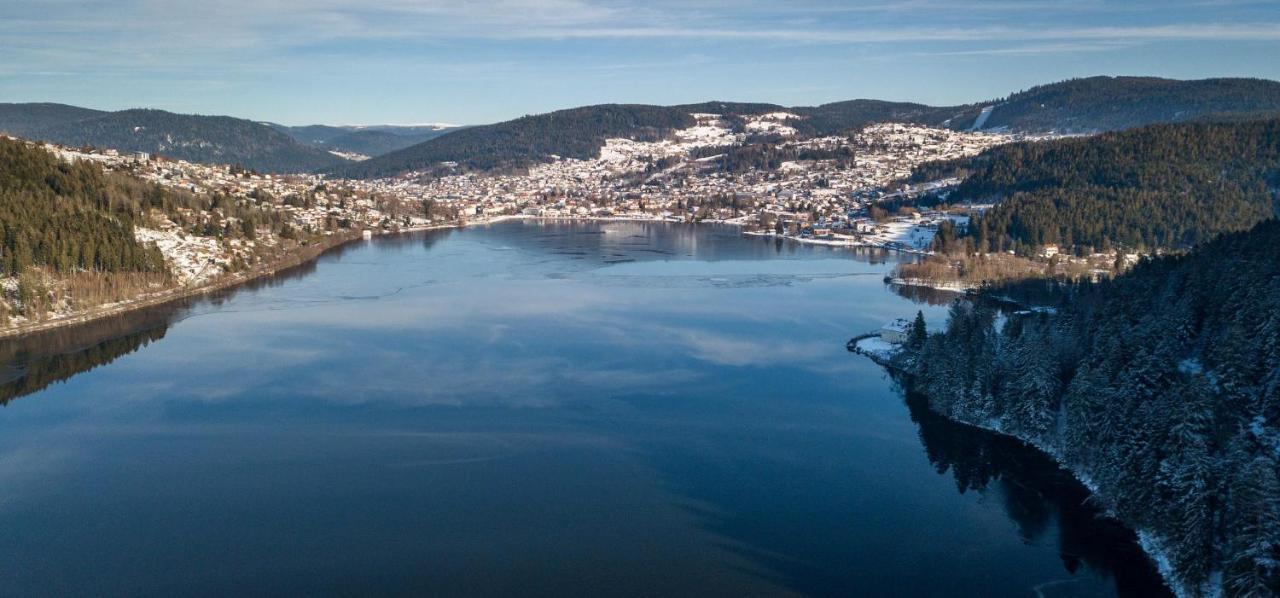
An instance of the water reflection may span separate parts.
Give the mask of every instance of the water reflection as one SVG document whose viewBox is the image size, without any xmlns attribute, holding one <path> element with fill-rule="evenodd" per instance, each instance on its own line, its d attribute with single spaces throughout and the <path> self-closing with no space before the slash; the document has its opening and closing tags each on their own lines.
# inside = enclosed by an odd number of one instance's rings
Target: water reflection
<svg viewBox="0 0 1280 598">
<path fill-rule="evenodd" d="M 110 363 L 119 357 L 131 353 L 164 336 L 173 313 L 161 313 L 153 311 L 138 312 L 88 323 L 72 328 L 57 329 L 0 343 L 0 361 L 5 364 L 0 373 L 0 404 L 6 405 L 14 399 L 42 390 L 52 384 L 93 368 Z"/>
<path fill-rule="evenodd" d="M 931 287 L 892 283 L 886 285 L 890 291 L 917 304 L 923 304 L 935 306 L 948 306 L 956 299 L 964 296 L 964 294 L 956 291 L 938 289 Z"/>
<path fill-rule="evenodd" d="M 0 576 L 14 593 L 37 593 L 55 580 L 66 593 L 94 593 L 98 585 L 168 595 L 200 577 L 211 594 L 266 587 L 280 593 L 564 594 L 589 586 L 629 594 L 1002 595 L 1108 595 L 1159 590 L 1131 538 L 1086 508 L 1081 490 L 1026 448 L 907 408 L 879 368 L 842 350 L 847 336 L 909 311 L 941 318 L 943 307 L 912 304 L 883 288 L 891 256 L 741 237 L 736 229 L 643 223 L 513 223 L 391 237 L 343 246 L 317 262 L 239 289 L 3 345 L 5 397 L 39 393 L 0 412 Z"/>
<path fill-rule="evenodd" d="M 744 260 L 797 257 L 811 258 L 825 256 L 848 258 L 875 265 L 897 262 L 899 254 L 876 248 L 859 247 L 855 248 L 805 244 L 779 239 L 744 237 L 740 227 L 729 225 L 626 221 L 569 222 L 531 219 L 502 223 L 493 227 L 501 230 L 522 229 L 520 233 L 502 237 L 502 241 L 526 249 L 549 252 L 571 258 L 614 263 L 640 260 L 694 258 L 701 261 Z"/>
<path fill-rule="evenodd" d="M 268 276 L 257 278 L 236 286 L 193 297 L 182 298 L 158 305 L 107 317 L 80 324 L 36 332 L 0 342 L 0 405 L 6 405 L 15 399 L 38 392 L 57 382 L 110 363 L 163 338 L 171 325 L 188 317 L 199 310 L 220 307 L 241 293 L 282 286 L 288 281 L 307 277 L 317 270 L 317 261 L 309 261 Z M 324 253 L 324 259 L 340 259 L 343 254 L 358 248 L 357 244 L 349 243 L 331 248 Z M 429 239 L 414 239 L 419 243 L 431 243 Z"/>
<path fill-rule="evenodd" d="M 1138 545 L 1134 533 L 1092 506 L 1089 491 L 1045 454 L 1014 439 L 950 421 L 930 410 L 924 397 L 908 393 L 905 400 L 912 419 L 919 427 L 920 438 L 928 458 L 940 474 L 951 473 L 960 494 L 972 491 L 993 493 L 998 496 L 1008 517 L 1016 524 L 1021 538 L 1028 543 L 1042 541 L 1051 530 L 1058 530 L 1056 541 L 1065 571 L 1076 574 L 1082 565 L 1114 580 L 1117 593 L 1123 596 L 1150 596 L 1171 595 L 1163 585 L 1158 574 Z"/>
</svg>

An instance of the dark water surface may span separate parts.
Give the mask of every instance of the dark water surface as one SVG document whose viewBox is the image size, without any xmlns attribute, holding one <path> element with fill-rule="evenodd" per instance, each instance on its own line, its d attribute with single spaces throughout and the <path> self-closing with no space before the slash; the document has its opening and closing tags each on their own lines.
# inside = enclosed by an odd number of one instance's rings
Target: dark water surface
<svg viewBox="0 0 1280 598">
<path fill-rule="evenodd" d="M 328 254 L 308 269 L 223 296 L 0 346 L 0 571 L 0 593 L 7 595 L 339 594 L 526 595 L 830 595 L 1093 596 L 1157 594 L 1160 583 L 1125 530 L 1097 516 L 1080 487 L 1038 454 L 1015 442 L 940 420 L 903 395 L 876 365 L 843 349 L 846 338 L 922 308 L 932 324 L 941 324 L 945 308 L 926 298 L 895 295 L 882 281 L 895 256 L 789 245 L 739 236 L 733 229 L 639 224 L 510 224 L 376 240 Z"/>
</svg>

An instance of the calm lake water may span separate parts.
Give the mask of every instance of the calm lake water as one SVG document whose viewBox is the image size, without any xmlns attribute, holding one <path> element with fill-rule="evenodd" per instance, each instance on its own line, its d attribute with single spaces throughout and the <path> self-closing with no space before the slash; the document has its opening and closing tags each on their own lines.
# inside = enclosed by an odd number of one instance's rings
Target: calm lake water
<svg viewBox="0 0 1280 598">
<path fill-rule="evenodd" d="M 735 229 L 635 223 L 573 224 L 512 223 L 411 235 L 346 246 L 304 269 L 218 297 L 0 346 L 0 560 L 0 593 L 8 595 L 343 594 L 522 595 L 848 595 L 1075 596 L 1160 595 L 1160 582 L 1125 530 L 1097 515 L 1080 487 L 1040 455 L 1014 442 L 932 417 L 868 359 L 845 352 L 847 338 L 921 309 L 933 326 L 945 318 L 942 302 L 899 295 L 883 285 L 895 255 L 793 245 L 740 236 Z"/>
</svg>

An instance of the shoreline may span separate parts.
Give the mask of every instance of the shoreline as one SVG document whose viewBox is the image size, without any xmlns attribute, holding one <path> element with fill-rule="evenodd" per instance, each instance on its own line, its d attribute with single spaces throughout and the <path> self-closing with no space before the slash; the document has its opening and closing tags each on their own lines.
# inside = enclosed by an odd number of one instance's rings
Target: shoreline
<svg viewBox="0 0 1280 598">
<path fill-rule="evenodd" d="M 301 247 L 296 251 L 268 264 L 262 264 L 250 270 L 234 273 L 197 286 L 180 286 L 138 296 L 134 298 L 99 306 L 80 312 L 6 328 L 0 330 L 0 342 L 66 327 L 72 327 L 139 310 L 232 289 L 314 261 L 330 251 L 363 239 L 363 229 L 349 229 L 346 233 L 329 236 L 314 244 Z M 375 232 L 372 237 L 399 235 L 465 227 L 460 224 L 442 224 L 402 228 L 395 231 Z M 509 217 L 499 217 L 482 223 L 496 222 Z"/>
<path fill-rule="evenodd" d="M 1209 591 L 1208 596 L 1220 596 L 1222 591 L 1215 592 L 1213 588 L 1187 588 L 1179 581 L 1162 547 L 1164 540 L 1145 530 L 1134 527 L 1116 517 L 1109 507 L 1103 513 L 1134 533 L 1137 544 L 1155 567 L 1166 587 L 1178 598 L 1201 594 L 1188 590 Z M 937 412 L 930 407 L 930 411 L 955 423 L 1012 439 L 1047 456 L 1059 467 L 1089 491 L 1092 496 L 1103 498 L 1097 487 L 1088 474 L 1078 471 L 1069 465 L 1053 447 L 1043 446 L 1037 441 L 1004 430 L 995 422 L 985 423 L 973 422 Z M 850 350 L 856 354 L 863 355 L 892 374 L 896 373 L 910 377 L 908 373 L 892 364 L 890 360 L 863 350 Z"/>
<path fill-rule="evenodd" d="M 1133 527 L 1114 515 L 1109 507 L 1103 513 L 1134 533 L 1138 544 L 1156 569 L 1168 589 L 1179 598 L 1201 595 L 1220 596 L 1221 592 L 1210 591 L 1207 595 L 1196 592 L 1190 592 L 1177 580 L 1176 575 L 1162 547 L 1164 541 L 1147 530 Z M 1079 471 L 1067 464 L 1055 448 L 1040 445 L 1037 441 L 1003 430 L 997 425 L 986 425 L 939 414 L 953 422 L 989 432 L 1013 439 L 1050 457 L 1060 468 L 1068 473 L 1094 496 L 1102 498 L 1097 486 L 1087 474 Z M 1207 588 L 1192 588 L 1196 590 L 1204 590 Z"/>
<path fill-rule="evenodd" d="M 766 231 L 743 231 L 744 235 L 754 236 L 778 239 L 800 243 L 833 247 L 864 248 L 880 249 L 914 255 L 929 255 L 931 252 L 904 246 L 899 246 L 883 243 L 849 240 L 827 239 L 820 239 L 780 235 L 774 232 Z"/>
<path fill-rule="evenodd" d="M 83 312 L 0 330 L 0 342 L 58 329 L 74 327 L 137 311 L 233 289 L 315 261 L 329 252 L 364 239 L 362 229 L 350 229 L 345 233 L 332 235 L 272 262 L 247 271 L 233 273 L 202 285 L 190 287 L 176 287 L 88 310 Z M 512 221 L 589 222 L 629 222 L 683 224 L 713 224 L 741 227 L 744 223 L 727 220 L 689 221 L 658 216 L 647 218 L 634 216 L 543 216 L 512 214 L 468 222 L 421 226 L 373 233 L 374 238 L 450 229 L 460 229 Z M 1142 529 L 1131 527 L 1117 518 L 1107 509 L 1104 513 L 1135 533 L 1137 543 L 1153 564 L 1167 587 L 1179 598 L 1192 595 L 1180 584 L 1161 546 L 1163 540 Z M 1056 450 L 1041 445 L 1035 441 L 1003 430 L 996 424 L 982 424 L 939 414 L 952 422 L 1009 438 L 1044 454 L 1096 497 L 1101 495 L 1088 475 L 1077 471 L 1064 462 Z M 907 249 L 873 244 L 837 242 L 782 236 L 762 231 L 739 231 L 746 236 L 771 237 L 803 243 L 853 248 L 875 248 L 906 253 L 924 253 Z M 863 356 L 892 373 L 909 374 L 897 367 L 886 357 L 858 347 L 856 341 L 877 336 L 867 332 L 851 340 L 849 351 Z M 916 279 L 895 278 L 889 283 L 929 288 L 963 293 L 967 290 L 924 283 Z"/>
<path fill-rule="evenodd" d="M 230 289 L 307 263 L 332 250 L 363 238 L 358 230 L 347 234 L 327 237 L 321 242 L 303 247 L 298 251 L 248 271 L 230 274 L 205 284 L 194 286 L 180 286 L 139 296 L 135 298 L 95 307 L 84 311 L 7 328 L 0 330 L 0 340 L 10 340 L 41 332 L 84 324 L 134 311 Z"/>
<path fill-rule="evenodd" d="M 344 234 L 326 237 L 319 243 L 303 247 L 298 251 L 248 271 L 230 274 L 199 286 L 175 287 L 138 296 L 134 298 L 94 307 L 84 311 L 0 329 L 0 341 L 10 340 L 41 332 L 84 324 L 135 311 L 230 289 L 299 266 L 316 259 L 331 250 L 362 239 L 363 229 L 351 229 Z M 374 233 L 374 237 L 481 226 L 515 220 L 526 220 L 560 222 L 628 222 L 682 224 L 709 224 L 742 227 L 746 224 L 738 219 L 712 219 L 693 221 L 657 215 L 648 218 L 637 215 L 611 216 L 541 216 L 521 214 L 508 214 L 477 221 L 409 227 L 392 231 Z M 799 243 L 851 248 L 874 248 L 912 254 L 923 254 L 919 250 L 865 243 L 854 243 L 784 236 L 770 232 L 741 230 L 741 234 L 748 236 L 770 237 Z"/>
</svg>

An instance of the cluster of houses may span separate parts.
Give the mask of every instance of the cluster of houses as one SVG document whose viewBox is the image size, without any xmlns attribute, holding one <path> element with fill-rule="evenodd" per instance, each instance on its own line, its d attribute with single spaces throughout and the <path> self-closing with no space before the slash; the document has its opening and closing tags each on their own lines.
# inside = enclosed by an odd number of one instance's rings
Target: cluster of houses
<svg viewBox="0 0 1280 598">
<path fill-rule="evenodd" d="M 735 132 L 716 114 L 696 114 L 697 126 L 677 133 L 672 139 L 655 142 L 609 139 L 597 159 L 559 159 L 529 168 L 526 173 L 501 175 L 470 172 L 441 176 L 408 175 L 360 183 L 370 191 L 451 206 L 463 221 L 515 214 L 550 218 L 619 217 L 730 221 L 763 226 L 775 224 L 777 215 L 796 215 L 786 220 L 799 225 L 786 232 L 798 236 L 805 227 L 822 224 L 809 232 L 823 237 L 823 230 L 873 233 L 876 225 L 867 218 L 867 206 L 883 199 L 930 190 L 932 186 L 889 188 L 923 162 L 968 156 L 1013 139 L 1005 134 L 963 132 L 900 124 L 871 125 L 857 135 L 793 139 L 794 129 L 785 124 L 795 115 L 779 113 L 752 117 L 747 123 L 748 132 Z M 752 132 L 768 132 L 776 136 L 775 147 L 785 150 L 824 150 L 828 155 L 847 148 L 853 156 L 852 163 L 832 160 L 801 160 L 785 162 L 778 168 L 731 172 L 717 167 L 715 150 L 745 143 Z"/>
<path fill-rule="evenodd" d="M 329 180 L 321 175 L 278 175 L 258 173 L 226 165 L 208 165 L 168 159 L 143 152 L 122 153 L 112 149 L 87 150 L 44 144 L 45 148 L 67 161 L 82 160 L 97 162 L 109 170 L 120 171 L 163 186 L 195 193 L 220 193 L 242 201 L 273 204 L 281 211 L 291 216 L 293 224 L 303 230 L 324 231 L 329 221 L 336 219 L 360 228 L 412 227 L 429 224 L 429 220 L 421 216 L 420 204 L 383 190 L 382 186 L 359 180 Z"/>
<path fill-rule="evenodd" d="M 308 235 L 334 235 L 338 228 L 372 230 L 399 229 L 428 226 L 431 222 L 423 216 L 420 204 L 373 190 L 361 181 L 331 181 L 316 175 L 280 175 L 262 174 L 223 165 L 207 165 L 167 159 L 142 152 L 125 153 L 110 149 L 90 150 L 43 144 L 45 149 L 68 161 L 85 160 L 100 164 L 107 170 L 123 172 L 168 188 L 200 194 L 218 193 L 238 202 L 252 202 L 255 206 L 278 211 L 293 229 Z M 261 250 L 268 250 L 281 242 L 269 231 L 258 231 L 255 239 L 232 238 L 194 234 L 177 221 L 213 224 L 212 230 L 222 230 L 229 225 L 240 225 L 234 218 L 219 212 L 177 208 L 175 219 L 156 213 L 134 229 L 140 241 L 154 244 L 161 250 L 175 275 L 183 283 L 198 284 L 218 275 L 237 260 L 251 264 Z"/>
<path fill-rule="evenodd" d="M 87 151 L 47 145 L 66 159 L 90 159 L 164 185 L 199 192 L 219 191 L 237 198 L 271 196 L 305 229 L 319 229 L 335 218 L 365 227 L 417 227 L 433 224 L 474 222 L 510 215 L 551 218 L 621 217 L 655 219 L 732 221 L 770 231 L 783 222 L 782 234 L 803 238 L 832 239 L 839 235 L 897 234 L 884 223 L 871 220 L 867 207 L 888 197 L 927 189 L 889 188 L 923 162 L 971 155 L 1013 139 L 1005 134 L 964 132 L 901 124 L 875 124 L 854 135 L 799 139 L 790 124 L 798 116 L 781 112 L 746 117 L 745 127 L 734 127 L 718 114 L 695 114 L 696 125 L 660 142 L 609 139 L 595 160 L 557 159 L 519 174 L 501 175 L 471 172 L 429 177 L 413 174 L 380 180 L 328 180 L 319 175 L 270 175 L 217 166 L 167 160 L 141 152 L 125 154 L 113 150 Z M 778 149 L 853 154 L 852 161 L 804 160 L 784 162 L 779 168 L 730 171 L 716 167 L 716 151 L 756 140 L 768 134 Z M 925 213 L 922 225 L 936 224 L 938 215 Z"/>
</svg>

